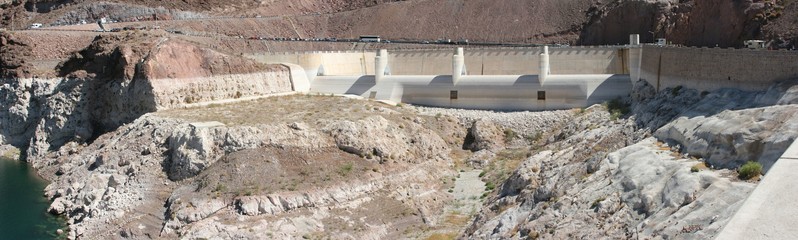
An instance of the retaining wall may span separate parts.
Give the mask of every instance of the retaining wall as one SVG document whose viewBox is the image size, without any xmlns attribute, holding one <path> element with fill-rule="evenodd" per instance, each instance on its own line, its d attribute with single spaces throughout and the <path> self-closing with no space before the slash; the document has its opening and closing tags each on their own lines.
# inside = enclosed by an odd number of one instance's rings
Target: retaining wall
<svg viewBox="0 0 798 240">
<path fill-rule="evenodd" d="M 640 78 L 644 79 L 659 90 L 670 87 L 680 86 L 702 90 L 713 90 L 723 88 L 735 88 L 749 90 L 763 90 L 777 82 L 798 77 L 798 52 L 792 51 L 778 51 L 735 49 L 646 46 L 643 49 L 640 73 Z"/>
</svg>

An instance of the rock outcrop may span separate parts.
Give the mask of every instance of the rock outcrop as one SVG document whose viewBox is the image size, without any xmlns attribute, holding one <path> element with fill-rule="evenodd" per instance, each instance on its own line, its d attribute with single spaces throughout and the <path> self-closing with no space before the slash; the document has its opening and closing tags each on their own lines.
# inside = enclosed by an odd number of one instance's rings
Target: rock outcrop
<svg viewBox="0 0 798 240">
<path fill-rule="evenodd" d="M 587 109 L 569 124 L 553 134 L 552 141 L 535 154 L 527 158 L 490 198 L 466 232 L 467 237 L 476 239 L 493 238 L 599 238 L 610 236 L 632 238 L 712 238 L 717 234 L 756 185 L 738 180 L 735 170 L 747 161 L 758 161 L 768 168 L 798 137 L 795 124 L 795 85 L 791 81 L 779 84 L 766 91 L 756 92 L 728 89 L 700 93 L 691 89 L 675 88 L 656 93 L 644 82 L 637 82 L 635 86 L 632 117 L 607 122 L 605 112 L 596 106 Z"/>
<path fill-rule="evenodd" d="M 31 55 L 33 46 L 29 44 L 30 40 L 19 39 L 23 37 L 4 31 L 0 31 L 0 78 L 6 79 L 13 78 L 23 78 L 31 76 L 31 72 L 33 68 L 32 64 L 25 57 Z"/>
<path fill-rule="evenodd" d="M 289 73 L 284 67 L 264 65 L 236 56 L 230 56 L 202 48 L 188 42 L 168 38 L 163 32 L 133 32 L 125 34 L 100 36 L 87 48 L 74 54 L 70 59 L 59 64 L 59 78 L 41 79 L 31 76 L 30 65 L 24 58 L 30 54 L 31 46 L 4 31 L 2 37 L 7 45 L 1 49 L 0 62 L 3 66 L 2 106 L 7 112 L 0 113 L 3 142 L 27 149 L 27 156 L 40 156 L 57 149 L 68 142 L 84 143 L 135 119 L 144 114 L 158 110 L 179 107 L 194 103 L 259 96 L 292 91 Z"/>
</svg>

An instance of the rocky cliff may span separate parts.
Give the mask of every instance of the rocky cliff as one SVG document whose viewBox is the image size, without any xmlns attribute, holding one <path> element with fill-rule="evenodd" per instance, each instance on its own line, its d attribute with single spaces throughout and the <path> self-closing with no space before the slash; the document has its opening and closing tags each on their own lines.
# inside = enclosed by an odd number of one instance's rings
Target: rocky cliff
<svg viewBox="0 0 798 240">
<path fill-rule="evenodd" d="M 59 76 L 45 79 L 33 75 L 26 56 L 30 56 L 31 46 L 13 35 L 3 33 L 2 38 L 5 45 L 0 63 L 4 66 L 2 94 L 4 111 L 1 116 L 4 142 L 26 149 L 29 156 L 36 156 L 54 150 L 71 141 L 82 143 L 89 142 L 101 134 L 112 130 L 149 112 L 200 102 L 258 96 L 274 93 L 293 91 L 287 68 L 260 64 L 237 56 L 231 56 L 198 47 L 189 42 L 168 38 L 164 32 L 137 32 L 120 35 L 98 36 L 93 43 L 85 49 L 74 53 L 71 58 L 61 63 L 57 68 Z"/>
</svg>

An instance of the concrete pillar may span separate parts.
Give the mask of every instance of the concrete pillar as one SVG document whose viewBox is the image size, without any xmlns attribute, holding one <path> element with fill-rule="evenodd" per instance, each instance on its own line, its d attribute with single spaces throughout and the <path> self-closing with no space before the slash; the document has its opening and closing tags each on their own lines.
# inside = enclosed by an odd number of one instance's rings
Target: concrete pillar
<svg viewBox="0 0 798 240">
<path fill-rule="evenodd" d="M 630 36 L 630 40 L 629 44 L 634 46 L 639 45 L 640 45 L 640 35 L 638 34 L 631 34 Z"/>
<path fill-rule="evenodd" d="M 642 55 L 643 48 L 639 46 L 634 47 L 630 47 L 628 50 L 628 56 L 627 60 L 630 77 L 633 83 L 638 81 L 641 77 Z"/>
<path fill-rule="evenodd" d="M 453 57 L 453 72 L 452 76 L 453 80 L 453 83 L 457 83 L 461 77 L 462 75 L 466 75 L 465 66 L 464 53 L 464 49 L 462 48 L 457 48 Z"/>
<path fill-rule="evenodd" d="M 380 50 L 379 50 L 376 57 L 375 58 L 375 81 L 380 82 L 382 78 L 386 75 L 388 64 L 388 52 L 386 49 L 382 49 Z"/>
<path fill-rule="evenodd" d="M 548 50 L 548 46 L 543 46 L 542 48 L 542 52 L 540 55 L 540 63 L 539 65 L 540 67 L 539 79 L 542 83 L 547 78 L 550 73 L 549 58 Z"/>
</svg>

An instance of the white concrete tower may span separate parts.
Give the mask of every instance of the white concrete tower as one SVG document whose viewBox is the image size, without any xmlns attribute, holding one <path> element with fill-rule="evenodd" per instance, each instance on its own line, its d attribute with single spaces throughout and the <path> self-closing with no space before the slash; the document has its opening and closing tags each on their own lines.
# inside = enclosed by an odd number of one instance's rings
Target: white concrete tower
<svg viewBox="0 0 798 240">
<path fill-rule="evenodd" d="M 633 46 L 641 45 L 640 44 L 640 35 L 638 34 L 631 34 L 630 36 L 630 40 L 629 44 Z"/>
<path fill-rule="evenodd" d="M 455 52 L 454 56 L 453 57 L 453 69 L 452 67 L 453 72 L 452 77 L 453 83 L 457 83 L 461 77 L 462 76 L 467 74 L 466 71 L 465 67 L 464 50 L 462 47 L 458 47 Z"/>
<path fill-rule="evenodd" d="M 375 80 L 376 82 L 380 82 L 385 75 L 389 75 L 387 70 L 388 66 L 388 52 L 386 49 L 383 49 L 379 50 L 375 59 Z"/>
<path fill-rule="evenodd" d="M 543 46 L 542 48 L 542 52 L 540 55 L 540 63 L 539 65 L 540 69 L 539 78 L 540 82 L 544 82 L 550 73 L 549 59 L 548 46 Z"/>
</svg>

